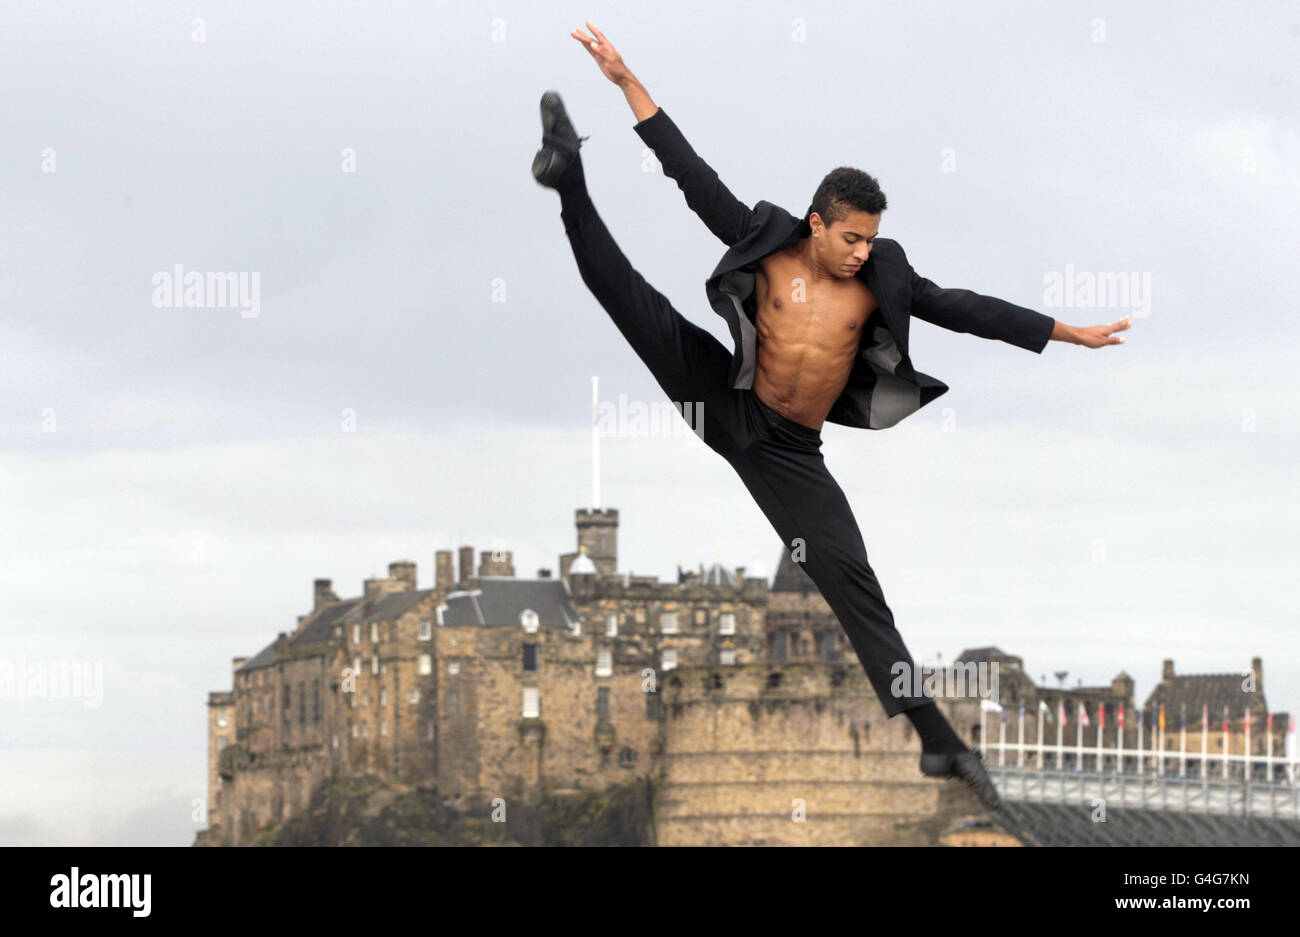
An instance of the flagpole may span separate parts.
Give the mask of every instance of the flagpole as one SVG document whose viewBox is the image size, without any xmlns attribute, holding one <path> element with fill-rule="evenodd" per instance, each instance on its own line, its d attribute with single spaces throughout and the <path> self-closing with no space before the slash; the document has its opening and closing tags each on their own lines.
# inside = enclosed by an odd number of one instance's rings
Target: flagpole
<svg viewBox="0 0 1300 937">
<path fill-rule="evenodd" d="M 1228 777 L 1228 758 L 1230 742 L 1229 730 L 1230 732 L 1228 706 L 1225 704 L 1223 714 L 1223 748 L 1222 771 L 1222 777 L 1226 781 Z"/>
<path fill-rule="evenodd" d="M 1208 760 L 1208 703 L 1203 704 L 1202 745 L 1201 775 L 1203 783 L 1203 787 L 1207 786 L 1208 780 L 1209 767 Z"/>
<path fill-rule="evenodd" d="M 1273 784 L 1273 774 L 1271 765 L 1273 744 L 1272 741 L 1273 716 L 1272 712 L 1268 712 L 1266 719 L 1266 768 L 1269 785 Z"/>
<path fill-rule="evenodd" d="M 1058 772 L 1062 770 L 1063 758 L 1063 731 L 1066 720 L 1066 711 L 1063 697 L 1058 704 L 1057 750 L 1056 769 Z"/>
<path fill-rule="evenodd" d="M 1143 709 L 1138 709 L 1138 733 L 1137 750 L 1138 754 L 1137 763 L 1137 771 L 1138 775 L 1144 775 L 1144 762 L 1145 760 L 1143 747 L 1144 739 L 1144 726 Z"/>
<path fill-rule="evenodd" d="M 1005 766 L 1005 746 L 1006 714 L 1005 707 L 1001 707 L 1001 716 L 999 722 L 999 767 Z"/>
<path fill-rule="evenodd" d="M 1124 774 L 1123 734 L 1124 732 L 1124 706 L 1122 702 L 1119 704 L 1117 727 L 1117 744 L 1116 748 L 1117 762 L 1117 773 Z"/>
<path fill-rule="evenodd" d="M 1097 729 L 1096 748 L 1096 770 L 1099 775 L 1102 771 L 1103 761 L 1103 754 L 1102 750 L 1105 720 L 1105 706 L 1103 701 L 1099 705 L 1099 713 Z"/>
<path fill-rule="evenodd" d="M 1244 714 L 1244 744 L 1243 779 L 1248 786 L 1252 774 L 1251 767 L 1251 757 L 1250 734 L 1251 723 L 1249 706 L 1247 704 Z"/>
<path fill-rule="evenodd" d="M 1018 759 L 1017 768 L 1023 768 L 1024 764 L 1024 723 L 1023 719 L 1024 713 L 1024 703 L 1023 700 L 1020 704 L 1018 715 Z"/>
<path fill-rule="evenodd" d="M 1185 705 L 1184 703 L 1180 713 L 1180 778 L 1186 778 L 1186 742 L 1185 719 Z"/>
<path fill-rule="evenodd" d="M 1043 717 L 1045 702 L 1040 699 L 1037 717 L 1037 731 L 1036 735 L 1037 751 L 1037 766 L 1038 770 L 1042 771 L 1044 766 L 1043 737 Z"/>
<path fill-rule="evenodd" d="M 1083 705 L 1080 701 L 1077 717 L 1076 757 L 1075 768 L 1076 772 L 1081 771 L 1082 765 L 1082 737 L 1083 719 L 1082 721 Z"/>
</svg>

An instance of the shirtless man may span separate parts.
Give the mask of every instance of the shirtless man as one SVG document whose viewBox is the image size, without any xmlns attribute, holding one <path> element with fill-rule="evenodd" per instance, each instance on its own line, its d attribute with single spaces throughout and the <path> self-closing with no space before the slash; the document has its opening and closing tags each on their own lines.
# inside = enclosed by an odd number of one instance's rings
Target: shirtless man
<svg viewBox="0 0 1300 937">
<path fill-rule="evenodd" d="M 714 310 L 729 318 L 738 351 L 733 357 L 714 336 L 685 318 L 631 266 L 598 215 L 587 191 L 576 133 L 557 92 L 542 96 L 543 143 L 531 166 L 536 181 L 560 193 L 562 219 L 583 280 L 671 399 L 701 415 L 696 432 L 733 467 L 779 535 L 831 606 L 889 718 L 902 713 L 913 723 L 922 742 L 921 772 L 930 777 L 960 777 L 990 809 L 1001 803 L 979 755 L 964 744 L 928 695 L 915 695 L 911 680 L 894 679 L 916 671 L 872 569 L 848 501 L 823 462 L 820 429 L 829 416 L 844 424 L 878 429 L 891 425 L 948 388 L 911 368 L 892 333 L 907 321 L 888 323 L 867 280 L 887 286 L 895 304 L 910 303 L 910 313 L 959 331 L 1001 339 L 1038 352 L 1050 338 L 1095 347 L 1123 342 L 1110 333 L 1128 328 L 1128 319 L 1109 326 L 1071 327 L 1030 310 L 965 291 L 943 290 L 912 272 L 898 244 L 881 239 L 879 257 L 869 266 L 886 200 L 873 178 L 843 166 L 825 177 L 803 223 L 771 203 L 759 202 L 752 211 L 727 190 L 632 74 L 607 38 L 588 21 L 593 36 L 572 30 L 606 77 L 621 88 L 638 122 L 635 129 L 654 149 L 706 226 L 745 257 L 765 252 L 705 282 Z M 904 268 L 911 277 L 909 289 L 899 285 Z"/>
</svg>

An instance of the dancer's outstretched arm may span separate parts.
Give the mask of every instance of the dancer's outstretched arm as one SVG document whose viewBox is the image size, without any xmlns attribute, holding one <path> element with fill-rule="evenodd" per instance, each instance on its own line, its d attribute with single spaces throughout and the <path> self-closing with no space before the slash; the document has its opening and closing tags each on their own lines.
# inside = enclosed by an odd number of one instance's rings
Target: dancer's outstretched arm
<svg viewBox="0 0 1300 937">
<path fill-rule="evenodd" d="M 667 114 L 655 104 L 644 87 L 630 70 L 604 34 L 588 20 L 586 24 L 594 35 L 588 36 L 581 28 L 572 30 L 571 35 L 582 43 L 607 78 L 621 88 L 638 122 L 633 128 L 654 151 L 663 167 L 664 173 L 676 181 L 690 207 L 717 237 L 729 246 L 742 239 L 752 223 L 753 212 L 720 181 L 716 173 L 694 150 Z"/>
</svg>

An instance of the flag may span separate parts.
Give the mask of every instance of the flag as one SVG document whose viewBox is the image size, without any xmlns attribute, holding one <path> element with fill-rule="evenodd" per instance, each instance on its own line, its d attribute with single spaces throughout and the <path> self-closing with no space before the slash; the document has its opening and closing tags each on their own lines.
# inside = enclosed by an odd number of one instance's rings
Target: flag
<svg viewBox="0 0 1300 937">
<path fill-rule="evenodd" d="M 1138 727 L 1141 728 L 1144 726 L 1144 710 L 1139 709 L 1137 713 Z"/>
<path fill-rule="evenodd" d="M 1267 715 L 1266 729 L 1271 733 L 1273 726 L 1273 716 L 1272 712 L 1268 712 Z"/>
<path fill-rule="evenodd" d="M 1081 701 L 1079 704 L 1079 720 L 1083 726 L 1090 726 L 1090 720 L 1086 708 Z"/>
<path fill-rule="evenodd" d="M 1099 719 L 1098 723 L 1099 729 L 1104 729 L 1105 725 L 1105 707 L 1104 702 L 1099 704 Z"/>
<path fill-rule="evenodd" d="M 1244 727 L 1245 731 L 1249 731 L 1251 722 L 1251 716 L 1250 711 L 1248 706 L 1246 706 L 1244 714 Z"/>
<path fill-rule="evenodd" d="M 1058 705 L 1059 722 L 1064 727 L 1067 723 L 1067 715 L 1063 698 Z"/>
<path fill-rule="evenodd" d="M 1025 704 L 1022 700 L 1019 706 L 1019 711 L 1018 718 L 1023 721 L 1025 713 Z"/>
<path fill-rule="evenodd" d="M 998 702 L 988 699 L 981 699 L 980 703 L 982 711 L 986 712 L 1001 711 L 1002 707 Z"/>
<path fill-rule="evenodd" d="M 1165 728 L 1165 714 L 1164 705 L 1162 702 L 1159 706 L 1158 719 L 1158 727 L 1162 732 Z"/>
<path fill-rule="evenodd" d="M 1229 707 L 1225 704 L 1223 711 L 1223 729 L 1224 733 L 1229 733 Z"/>
<path fill-rule="evenodd" d="M 1208 703 L 1203 704 L 1203 717 L 1202 728 L 1203 732 L 1208 732 Z"/>
<path fill-rule="evenodd" d="M 1186 721 L 1185 715 L 1185 711 L 1186 707 L 1185 702 L 1180 705 L 1180 728 L 1185 729 Z"/>
<path fill-rule="evenodd" d="M 1001 722 L 1005 724 L 1007 716 L 1005 708 L 999 707 L 1001 711 Z"/>
<path fill-rule="evenodd" d="M 1118 726 L 1121 730 L 1124 728 L 1125 708 L 1123 703 L 1119 704 L 1118 717 Z"/>
<path fill-rule="evenodd" d="M 1040 699 L 1039 707 L 1040 713 L 1043 713 L 1046 717 L 1048 721 L 1052 721 L 1053 717 L 1048 706 L 1045 701 Z"/>
</svg>

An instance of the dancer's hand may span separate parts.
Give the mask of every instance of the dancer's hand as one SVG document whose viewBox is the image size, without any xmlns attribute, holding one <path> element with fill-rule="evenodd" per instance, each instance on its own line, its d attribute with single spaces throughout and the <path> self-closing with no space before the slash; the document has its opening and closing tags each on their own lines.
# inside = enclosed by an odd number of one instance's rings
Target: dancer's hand
<svg viewBox="0 0 1300 937">
<path fill-rule="evenodd" d="M 1114 332 L 1127 330 L 1132 324 L 1131 316 L 1127 316 L 1115 323 L 1108 325 L 1101 325 L 1086 327 L 1078 327 L 1073 330 L 1076 342 L 1090 348 L 1096 348 L 1108 345 L 1124 343 L 1125 338 L 1111 335 Z"/>
<path fill-rule="evenodd" d="M 591 38 L 580 28 L 573 29 L 570 34 L 577 40 L 582 43 L 607 78 L 614 83 L 621 86 L 635 80 L 633 75 L 623 62 L 622 58 L 604 34 L 597 29 L 590 21 L 585 21 L 587 26 L 596 38 Z"/>
</svg>

